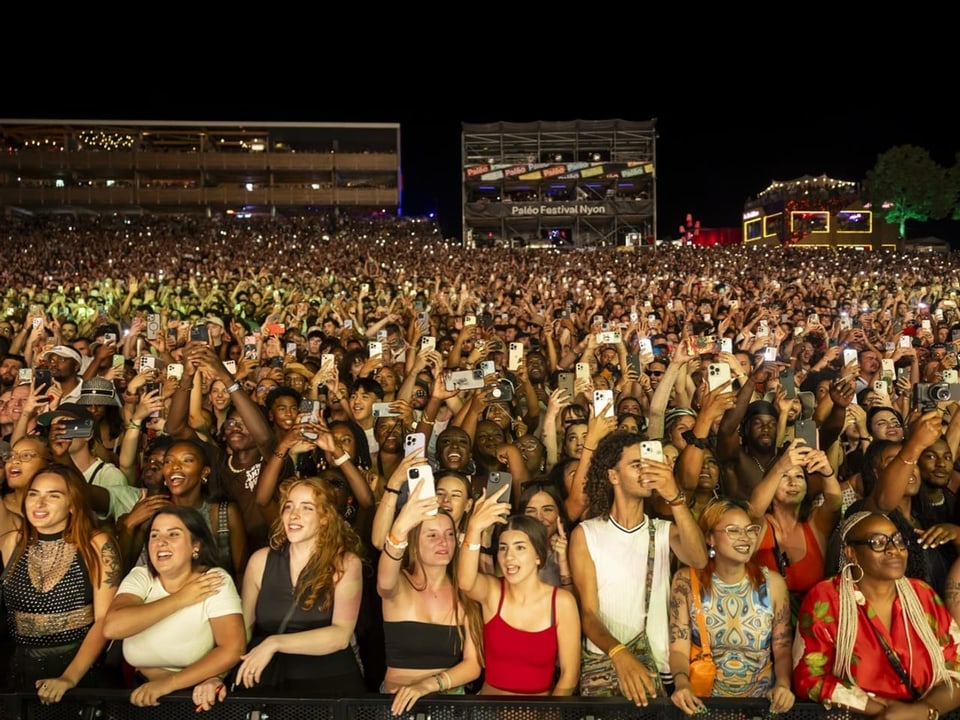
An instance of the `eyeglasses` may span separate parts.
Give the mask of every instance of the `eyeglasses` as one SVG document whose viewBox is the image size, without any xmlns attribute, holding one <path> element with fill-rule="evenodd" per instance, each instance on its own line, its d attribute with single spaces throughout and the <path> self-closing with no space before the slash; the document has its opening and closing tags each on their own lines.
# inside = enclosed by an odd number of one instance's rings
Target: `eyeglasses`
<svg viewBox="0 0 960 720">
<path fill-rule="evenodd" d="M 19 462 L 28 462 L 37 458 L 41 454 L 29 451 L 20 453 L 11 452 L 0 455 L 0 459 L 5 463 L 14 461 Z"/>
<path fill-rule="evenodd" d="M 753 524 L 742 528 L 735 525 L 729 525 L 722 528 L 717 528 L 717 530 L 722 530 L 729 538 L 734 539 L 745 537 L 755 538 L 758 537 L 762 526 L 758 524 Z"/>
<path fill-rule="evenodd" d="M 245 429 L 245 425 L 243 421 L 235 419 L 231 419 L 226 421 L 223 426 L 223 430 L 230 430 L 235 428 L 241 430 Z"/>
<path fill-rule="evenodd" d="M 649 375 L 658 376 L 662 376 L 664 373 L 664 371 L 661 371 L 649 370 L 647 371 Z"/>
<path fill-rule="evenodd" d="M 907 550 L 908 546 L 907 540 L 898 532 L 891 536 L 880 533 L 876 533 L 863 540 L 848 540 L 847 544 L 853 546 L 868 546 L 873 551 L 877 553 L 886 552 L 891 544 L 899 551 Z"/>
</svg>

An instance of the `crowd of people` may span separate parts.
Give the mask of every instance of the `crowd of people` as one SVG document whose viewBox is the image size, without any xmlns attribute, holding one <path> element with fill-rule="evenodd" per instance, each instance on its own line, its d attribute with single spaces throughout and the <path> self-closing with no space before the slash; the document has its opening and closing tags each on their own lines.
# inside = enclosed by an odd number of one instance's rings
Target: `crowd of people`
<svg viewBox="0 0 960 720">
<path fill-rule="evenodd" d="M 467 249 L 443 239 L 429 219 L 299 217 L 2 217 L 0 333 L 0 549 L 7 686 L 55 704 L 73 687 L 126 687 L 135 705 L 149 706 L 175 691 L 190 691 L 199 712 L 243 692 L 318 697 L 389 693 L 398 716 L 429 694 L 620 696 L 639 706 L 666 695 L 686 714 L 704 713 L 711 697 L 766 698 L 773 714 L 812 701 L 890 720 L 934 718 L 960 707 L 960 555 L 958 370 L 960 263 L 955 255 L 736 246 L 566 250 Z"/>
</svg>

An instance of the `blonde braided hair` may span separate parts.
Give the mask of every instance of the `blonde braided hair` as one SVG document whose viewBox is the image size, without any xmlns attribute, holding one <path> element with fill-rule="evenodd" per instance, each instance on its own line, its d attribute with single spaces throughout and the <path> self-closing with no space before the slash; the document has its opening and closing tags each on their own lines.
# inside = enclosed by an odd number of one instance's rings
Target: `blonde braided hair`
<svg viewBox="0 0 960 720">
<path fill-rule="evenodd" d="M 912 627 L 919 637 L 931 661 L 933 672 L 930 689 L 942 683 L 947 685 L 952 695 L 954 682 L 960 682 L 960 674 L 948 669 L 944 661 L 943 650 L 927 619 L 926 614 L 909 580 L 904 576 L 895 581 L 896 592 L 900 601 L 904 624 Z M 841 569 L 838 595 L 839 601 L 839 613 L 833 674 L 853 685 L 857 684 L 850 671 L 851 661 L 858 628 L 858 616 L 855 583 L 852 577 L 853 569 L 861 567 L 853 562 L 846 562 Z M 848 533 L 863 520 L 873 516 L 889 519 L 885 514 L 861 510 L 847 518 L 840 526 L 841 545 L 846 546 Z M 913 655 L 908 632 L 908 653 Z M 862 569 L 859 581 L 863 576 Z"/>
</svg>

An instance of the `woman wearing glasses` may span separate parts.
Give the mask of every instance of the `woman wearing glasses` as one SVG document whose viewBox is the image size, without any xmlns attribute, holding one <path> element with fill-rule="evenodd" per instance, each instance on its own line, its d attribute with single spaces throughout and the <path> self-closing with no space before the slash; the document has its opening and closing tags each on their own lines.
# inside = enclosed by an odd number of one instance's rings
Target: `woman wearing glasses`
<svg viewBox="0 0 960 720">
<path fill-rule="evenodd" d="M 790 625 L 788 590 L 782 577 L 757 563 L 752 557 L 761 533 L 761 526 L 752 519 L 743 505 L 731 499 L 720 498 L 709 503 L 700 516 L 698 522 L 708 545 L 708 563 L 696 576 L 702 624 L 698 618 L 696 599 L 692 592 L 690 567 L 682 567 L 675 575 L 672 583 L 670 609 L 670 661 L 676 687 L 671 697 L 674 704 L 688 715 L 706 711 L 704 704 L 694 693 L 690 684 L 689 665 L 691 642 L 702 645 L 700 626 L 706 629 L 710 648 L 717 670 L 711 697 L 765 697 L 770 700 L 770 712 L 788 712 L 796 700 L 790 688 L 793 632 Z"/>
<path fill-rule="evenodd" d="M 822 581 L 808 591 L 801 606 L 793 680 L 798 696 L 831 707 L 836 705 L 871 716 L 890 718 L 928 718 L 932 720 L 960 706 L 960 692 L 955 688 L 960 676 L 956 671 L 960 630 L 930 584 L 906 576 L 907 542 L 897 526 L 882 513 L 863 511 L 850 515 L 839 528 L 844 564 L 838 576 Z"/>
<path fill-rule="evenodd" d="M 756 551 L 756 561 L 783 576 L 790 591 L 794 618 L 803 593 L 825 577 L 825 559 L 829 538 L 840 519 L 842 492 L 835 474 L 824 451 L 808 447 L 802 439 L 794 439 L 754 489 L 749 504 L 752 515 L 763 518 L 760 544 Z M 822 504 L 813 506 L 814 497 L 808 490 L 808 476 L 815 476 L 823 497 Z"/>
</svg>

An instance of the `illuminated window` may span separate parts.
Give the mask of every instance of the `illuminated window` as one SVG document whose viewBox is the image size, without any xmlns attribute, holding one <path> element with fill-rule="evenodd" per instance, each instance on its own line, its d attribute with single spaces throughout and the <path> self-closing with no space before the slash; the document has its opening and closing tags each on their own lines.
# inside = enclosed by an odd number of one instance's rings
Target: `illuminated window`
<svg viewBox="0 0 960 720">
<path fill-rule="evenodd" d="M 791 232 L 829 233 L 829 214 L 826 212 L 815 212 L 795 211 L 791 213 Z"/>
<path fill-rule="evenodd" d="M 757 218 L 757 219 L 749 221 L 744 224 L 744 234 L 745 242 L 752 242 L 761 239 L 762 235 L 762 229 L 763 225 L 762 218 Z"/>
<path fill-rule="evenodd" d="M 764 237 L 779 236 L 782 228 L 782 213 L 777 213 L 763 218 L 764 221 L 763 232 Z"/>
<path fill-rule="evenodd" d="M 860 232 L 869 234 L 872 230 L 872 212 L 864 210 L 856 211 L 842 211 L 837 214 L 837 228 L 838 232 L 851 233 Z"/>
</svg>

